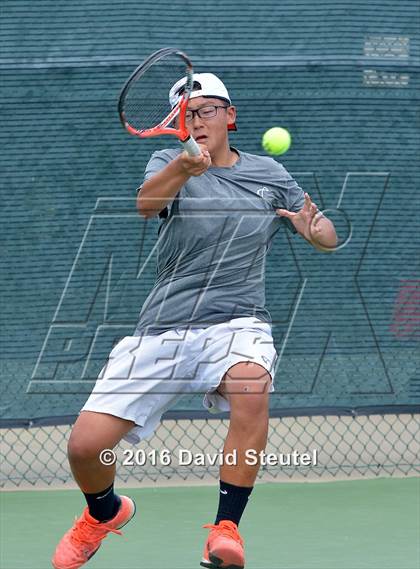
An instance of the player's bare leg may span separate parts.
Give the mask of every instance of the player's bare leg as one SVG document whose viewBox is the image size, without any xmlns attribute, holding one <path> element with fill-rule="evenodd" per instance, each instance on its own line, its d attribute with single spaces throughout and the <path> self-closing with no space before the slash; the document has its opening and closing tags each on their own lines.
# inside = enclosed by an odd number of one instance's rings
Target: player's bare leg
<svg viewBox="0 0 420 569">
<path fill-rule="evenodd" d="M 109 486 L 114 481 L 116 469 L 115 465 L 104 465 L 100 459 L 100 452 L 105 449 L 113 449 L 128 431 L 135 427 L 134 423 L 109 414 L 86 411 L 82 411 L 79 416 L 72 430 L 68 445 L 68 456 L 73 476 L 83 493 L 96 493 Z"/>
<path fill-rule="evenodd" d="M 52 561 L 54 569 L 77 569 L 83 565 L 96 553 L 105 537 L 111 532 L 120 534 L 120 530 L 135 514 L 135 503 L 127 496 L 117 496 L 114 492 L 115 464 L 107 465 L 101 461 L 101 451 L 114 448 L 125 434 L 133 428 L 134 423 L 108 414 L 83 411 L 79 416 L 72 431 L 68 446 L 68 456 L 73 475 L 84 495 L 88 504 L 81 516 L 65 534 L 57 546 Z"/>
<path fill-rule="evenodd" d="M 268 434 L 269 414 L 269 390 L 271 383 L 271 377 L 265 368 L 252 362 L 241 362 L 229 368 L 218 390 L 230 401 L 230 424 L 224 447 L 224 454 L 233 452 L 236 448 L 238 462 L 234 465 L 222 465 L 220 469 L 220 479 L 228 483 L 239 486 L 252 487 L 256 479 L 260 464 L 254 466 L 246 463 L 245 451 L 249 449 L 255 450 L 258 455 L 266 447 Z"/>
<path fill-rule="evenodd" d="M 238 531 L 238 525 L 255 481 L 259 468 L 259 462 L 255 466 L 246 462 L 246 450 L 252 449 L 257 457 L 267 444 L 269 412 L 268 407 L 271 376 L 262 366 L 249 362 L 241 362 L 228 369 L 218 390 L 230 402 L 230 425 L 224 448 L 224 457 L 228 453 L 236 453 L 236 463 L 231 465 L 223 463 L 220 469 L 220 502 L 215 524 L 206 526 L 211 529 L 205 545 L 201 566 L 211 569 L 225 568 L 232 569 L 243 569 L 245 562 L 243 548 L 243 541 Z"/>
</svg>

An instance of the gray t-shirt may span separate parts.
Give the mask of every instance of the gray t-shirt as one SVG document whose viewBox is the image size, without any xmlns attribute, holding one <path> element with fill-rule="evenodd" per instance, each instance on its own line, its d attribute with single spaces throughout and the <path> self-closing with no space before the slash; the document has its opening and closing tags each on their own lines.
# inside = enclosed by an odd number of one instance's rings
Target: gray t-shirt
<svg viewBox="0 0 420 569">
<path fill-rule="evenodd" d="M 297 212 L 304 206 L 304 192 L 283 166 L 271 158 L 242 152 L 232 148 L 240 155 L 237 161 L 232 167 L 211 167 L 201 176 L 190 178 L 175 197 L 159 215 L 156 281 L 141 310 L 135 335 L 157 335 L 173 328 L 188 327 L 206 327 L 238 317 L 251 316 L 271 324 L 270 312 L 265 308 L 265 258 L 275 234 L 283 224 L 295 234 L 295 228 L 290 221 L 276 214 L 275 207 Z M 146 167 L 144 179 L 149 179 L 180 153 L 182 149 L 168 149 L 154 152 Z"/>
</svg>

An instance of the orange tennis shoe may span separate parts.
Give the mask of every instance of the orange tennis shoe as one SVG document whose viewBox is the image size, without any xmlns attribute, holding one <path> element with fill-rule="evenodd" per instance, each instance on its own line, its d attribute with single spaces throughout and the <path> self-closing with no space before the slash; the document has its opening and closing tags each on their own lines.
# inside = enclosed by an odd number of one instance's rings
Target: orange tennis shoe
<svg viewBox="0 0 420 569">
<path fill-rule="evenodd" d="M 65 533 L 63 537 L 57 546 L 52 560 L 52 564 L 55 569 L 78 569 L 83 565 L 96 553 L 100 546 L 103 539 L 111 532 L 122 535 L 122 532 L 118 530 L 128 523 L 134 515 L 136 510 L 134 501 L 125 496 L 120 496 L 121 501 L 121 505 L 115 517 L 106 522 L 99 522 L 89 514 L 88 507 L 85 508 L 80 518 L 75 520 L 73 527 Z"/>
<path fill-rule="evenodd" d="M 203 558 L 200 565 L 208 569 L 243 569 L 245 563 L 243 546 L 244 542 L 238 531 L 237 525 L 233 522 L 229 520 L 221 520 L 217 525 L 209 524 L 202 527 L 211 529 L 204 548 Z"/>
</svg>

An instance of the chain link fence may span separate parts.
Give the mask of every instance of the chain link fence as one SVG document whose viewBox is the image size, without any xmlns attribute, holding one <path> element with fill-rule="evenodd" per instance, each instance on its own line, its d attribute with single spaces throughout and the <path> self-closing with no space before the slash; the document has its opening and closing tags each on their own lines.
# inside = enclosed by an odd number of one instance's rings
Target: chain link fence
<svg viewBox="0 0 420 569">
<path fill-rule="evenodd" d="M 283 417 L 270 419 L 268 444 L 266 450 L 267 464 L 261 466 L 259 480 L 274 481 L 324 480 L 386 476 L 420 475 L 420 415 L 411 413 L 399 414 L 331 415 Z M 152 437 L 135 447 L 123 442 L 115 449 L 117 456 L 117 484 L 138 485 L 189 483 L 204 483 L 218 477 L 219 463 L 211 464 L 211 460 L 220 456 L 229 423 L 227 419 L 164 419 Z M 66 447 L 72 425 L 10 428 L 1 430 L 1 486 L 8 489 L 34 487 L 72 486 L 73 482 L 66 455 Z M 308 453 L 312 463 L 307 466 L 294 464 L 293 453 Z M 269 453 L 277 463 L 270 465 Z"/>
</svg>

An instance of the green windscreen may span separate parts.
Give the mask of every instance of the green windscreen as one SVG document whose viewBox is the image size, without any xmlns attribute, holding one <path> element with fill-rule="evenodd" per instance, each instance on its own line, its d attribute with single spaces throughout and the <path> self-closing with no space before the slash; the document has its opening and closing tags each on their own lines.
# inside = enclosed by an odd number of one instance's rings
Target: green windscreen
<svg viewBox="0 0 420 569">
<path fill-rule="evenodd" d="M 279 413 L 315 413 L 322 409 L 405 408 L 420 405 L 420 273 L 419 269 L 420 201 L 420 77 L 418 9 L 417 2 L 372 1 L 361 5 L 346 1 L 272 1 L 199 4 L 163 0 L 159 12 L 144 2 L 6 1 L 2 3 L 1 104 L 1 238 L 2 242 L 1 319 L 1 400 L 3 424 L 60 419 L 77 414 L 115 341 L 133 333 L 140 310 L 152 286 L 156 273 L 157 219 L 144 220 L 136 213 L 134 197 L 152 151 L 179 144 L 172 138 L 137 139 L 126 134 L 118 121 L 117 100 L 123 81 L 145 57 L 160 47 L 177 46 L 190 56 L 197 72 L 215 72 L 226 83 L 238 114 L 238 132 L 230 134 L 231 144 L 246 152 L 264 155 L 260 137 L 271 126 L 287 127 L 293 139 L 289 152 L 277 158 L 336 226 L 342 246 L 332 254 L 319 253 L 298 236 L 280 229 L 267 258 L 266 302 L 273 319 L 273 334 L 279 358 L 271 407 Z M 187 416 L 202 409 L 200 396 L 182 398 L 173 410 Z"/>
</svg>

